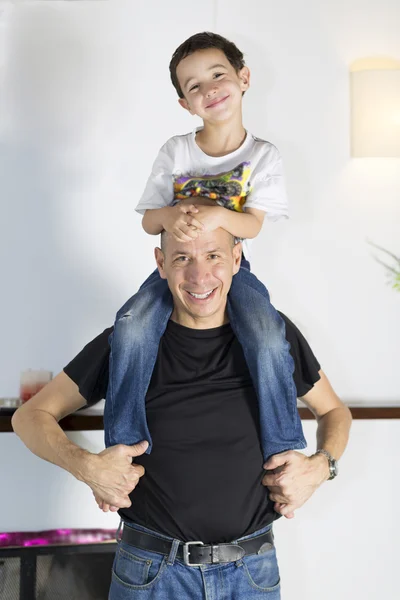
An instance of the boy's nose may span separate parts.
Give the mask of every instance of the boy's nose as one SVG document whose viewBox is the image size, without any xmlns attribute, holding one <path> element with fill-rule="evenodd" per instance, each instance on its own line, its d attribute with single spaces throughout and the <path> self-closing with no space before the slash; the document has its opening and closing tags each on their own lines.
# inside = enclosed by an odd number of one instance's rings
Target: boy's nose
<svg viewBox="0 0 400 600">
<path fill-rule="evenodd" d="M 214 84 L 212 84 L 208 89 L 206 92 L 206 94 L 207 98 L 211 98 L 213 96 L 217 93 L 217 86 Z"/>
</svg>

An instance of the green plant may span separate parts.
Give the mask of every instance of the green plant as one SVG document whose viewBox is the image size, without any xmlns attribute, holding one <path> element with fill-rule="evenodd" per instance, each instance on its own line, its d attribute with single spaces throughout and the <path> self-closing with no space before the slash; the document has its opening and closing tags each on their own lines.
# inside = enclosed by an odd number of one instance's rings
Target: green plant
<svg viewBox="0 0 400 600">
<path fill-rule="evenodd" d="M 392 265 L 388 264 L 378 257 L 379 256 L 374 255 L 374 259 L 379 263 L 384 266 L 391 284 L 392 288 L 397 291 L 400 291 L 400 258 L 391 252 L 382 247 L 377 245 L 370 241 L 367 242 L 381 253 L 388 257 L 392 260 Z"/>
</svg>

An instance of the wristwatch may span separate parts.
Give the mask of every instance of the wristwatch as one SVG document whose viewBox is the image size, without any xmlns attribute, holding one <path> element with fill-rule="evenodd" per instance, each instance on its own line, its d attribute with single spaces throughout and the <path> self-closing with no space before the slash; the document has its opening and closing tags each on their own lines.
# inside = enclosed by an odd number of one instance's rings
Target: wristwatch
<svg viewBox="0 0 400 600">
<path fill-rule="evenodd" d="M 327 480 L 331 480 L 335 478 L 338 474 L 338 461 L 334 459 L 328 451 L 324 449 L 316 449 L 318 450 L 314 453 L 317 454 L 323 454 L 328 459 L 329 465 L 330 476 Z"/>
</svg>

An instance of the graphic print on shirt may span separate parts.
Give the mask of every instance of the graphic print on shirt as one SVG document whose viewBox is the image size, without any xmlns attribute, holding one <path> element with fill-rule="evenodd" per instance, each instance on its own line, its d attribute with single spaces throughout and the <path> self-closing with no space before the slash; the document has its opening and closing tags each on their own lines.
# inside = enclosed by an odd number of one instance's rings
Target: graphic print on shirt
<svg viewBox="0 0 400 600">
<path fill-rule="evenodd" d="M 250 177 L 250 162 L 242 162 L 230 171 L 214 175 L 194 176 L 173 176 L 174 184 L 174 202 L 191 197 L 206 197 L 216 201 L 220 205 L 231 210 L 242 212 L 247 196 L 251 192 Z"/>
</svg>

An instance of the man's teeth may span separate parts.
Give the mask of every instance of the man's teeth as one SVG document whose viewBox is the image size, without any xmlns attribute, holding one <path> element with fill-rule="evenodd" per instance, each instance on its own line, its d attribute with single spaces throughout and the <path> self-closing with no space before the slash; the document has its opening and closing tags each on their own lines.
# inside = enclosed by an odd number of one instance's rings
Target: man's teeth
<svg viewBox="0 0 400 600">
<path fill-rule="evenodd" d="M 200 299 L 204 299 L 208 297 L 214 290 L 211 290 L 203 294 L 196 294 L 192 292 L 187 292 L 191 295 L 196 298 Z"/>
</svg>

